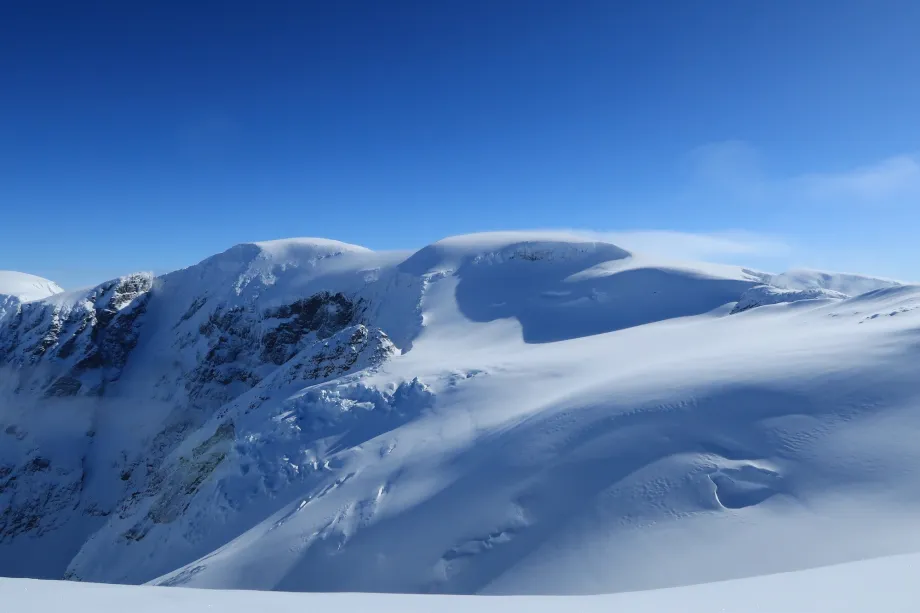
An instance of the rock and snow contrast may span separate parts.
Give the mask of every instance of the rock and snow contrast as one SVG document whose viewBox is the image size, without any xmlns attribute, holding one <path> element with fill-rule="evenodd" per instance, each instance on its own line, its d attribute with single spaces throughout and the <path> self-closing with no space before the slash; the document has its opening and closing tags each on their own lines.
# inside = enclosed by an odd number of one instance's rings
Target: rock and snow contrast
<svg viewBox="0 0 920 613">
<path fill-rule="evenodd" d="M 0 320 L 0 576 L 230 589 L 516 595 L 647 592 L 576 601 L 587 610 L 713 610 L 713 601 L 749 589 L 777 599 L 783 590 L 815 590 L 814 601 L 855 590 L 852 576 L 902 577 L 916 556 L 822 567 L 920 551 L 916 517 L 920 509 L 920 287 L 887 280 L 807 271 L 773 275 L 733 266 L 670 262 L 568 234 L 505 233 L 455 237 L 412 252 L 377 252 L 331 240 L 299 239 L 239 245 L 191 267 L 161 276 L 134 274 L 78 292 L 64 292 L 49 282 L 8 301 Z M 114 612 L 126 598 L 233 609 L 239 596 L 139 588 L 57 585 L 48 593 L 27 580 L 0 580 L 0 598 L 101 598 Z M 261 595 L 276 611 L 323 604 L 369 610 L 361 597 Z M 394 597 L 373 610 L 430 610 L 419 597 Z M 473 607 L 460 597 L 441 600 L 444 610 Z M 576 605 L 549 599 L 547 611 Z"/>
</svg>

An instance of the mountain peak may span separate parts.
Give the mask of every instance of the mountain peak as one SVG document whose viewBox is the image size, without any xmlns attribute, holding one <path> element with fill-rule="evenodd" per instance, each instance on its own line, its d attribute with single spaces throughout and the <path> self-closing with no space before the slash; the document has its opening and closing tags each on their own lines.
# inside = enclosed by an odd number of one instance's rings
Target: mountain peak
<svg viewBox="0 0 920 613">
<path fill-rule="evenodd" d="M 53 281 L 31 274 L 14 271 L 0 270 L 0 295 L 12 296 L 24 302 L 41 299 L 65 291 Z"/>
</svg>

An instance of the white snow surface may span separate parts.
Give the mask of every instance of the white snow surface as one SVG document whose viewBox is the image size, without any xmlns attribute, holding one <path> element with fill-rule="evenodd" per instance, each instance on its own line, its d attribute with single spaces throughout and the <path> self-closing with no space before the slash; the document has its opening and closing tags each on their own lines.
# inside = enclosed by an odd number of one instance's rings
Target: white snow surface
<svg viewBox="0 0 920 613">
<path fill-rule="evenodd" d="M 20 303 L 46 298 L 63 291 L 58 285 L 51 281 L 34 275 L 13 271 L 0 270 L 0 321 L 9 313 L 17 311 Z"/>
<path fill-rule="evenodd" d="M 12 579 L 0 579 L 0 599 L 9 610 L 19 613 L 46 613 L 65 610 L 71 613 L 159 613 L 166 611 L 178 613 L 271 611 L 275 613 L 300 613 L 304 611 L 347 611 L 351 613 L 429 613 L 433 611 L 448 613 L 504 613 L 511 611 L 550 613 L 577 611 L 585 613 L 617 611 L 632 613 L 657 613 L 675 611 L 686 613 L 864 613 L 868 611 L 884 611 L 888 613 L 913 613 L 920 598 L 920 590 L 915 579 L 920 562 L 920 556 L 908 555 L 883 558 L 802 571 L 665 589 L 593 596 L 472 596 L 330 593 L 304 594 L 219 590 L 195 590 Z"/>
<path fill-rule="evenodd" d="M 63 291 L 61 287 L 52 281 L 30 274 L 13 271 L 0 270 L 0 295 L 13 296 L 24 302 L 41 299 Z"/>
<path fill-rule="evenodd" d="M 574 235 L 504 233 L 449 238 L 412 253 L 378 253 L 332 241 L 305 239 L 239 245 L 196 265 L 158 278 L 126 277 L 89 293 L 60 295 L 25 309 L 18 327 L 0 335 L 0 359 L 8 338 L 6 362 L 0 372 L 0 507 L 13 510 L 0 518 L 0 574 L 104 582 L 231 589 L 471 594 L 592 594 L 656 590 L 596 599 L 480 600 L 446 598 L 437 605 L 461 610 L 484 603 L 637 610 L 803 611 L 822 596 L 836 612 L 870 597 L 852 577 L 866 575 L 883 591 L 914 589 L 899 583 L 917 558 L 909 556 L 706 586 L 664 589 L 920 552 L 920 446 L 920 379 L 917 375 L 920 287 L 876 284 L 859 296 L 852 276 L 821 276 L 821 288 L 776 287 L 777 276 L 732 266 L 671 262 Z M 191 592 L 128 588 L 58 585 L 53 590 L 118 605 L 123 598 L 146 604 L 165 597 L 182 606 L 301 607 L 326 605 L 402 610 L 426 606 L 420 597 L 305 596 Z M 36 582 L 4 581 L 0 590 L 43 591 Z M 90 357 L 77 362 L 73 344 Z"/>
</svg>

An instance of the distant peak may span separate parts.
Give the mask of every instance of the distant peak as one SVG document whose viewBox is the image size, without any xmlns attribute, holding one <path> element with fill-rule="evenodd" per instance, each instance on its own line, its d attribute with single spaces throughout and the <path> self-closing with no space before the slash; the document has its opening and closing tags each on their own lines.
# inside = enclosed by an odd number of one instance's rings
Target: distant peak
<svg viewBox="0 0 920 613">
<path fill-rule="evenodd" d="M 264 241 L 241 243 L 209 258 L 202 262 L 217 261 L 225 264 L 229 263 L 246 264 L 259 260 L 289 260 L 308 261 L 346 254 L 369 254 L 374 252 L 364 247 L 335 240 L 318 238 L 288 238 Z"/>
<path fill-rule="evenodd" d="M 851 296 L 855 296 L 872 291 L 905 285 L 905 283 L 895 280 L 861 274 L 833 272 L 808 269 L 794 269 L 772 277 L 769 281 L 770 285 L 784 289 L 797 290 L 822 289 L 837 292 Z"/>
<path fill-rule="evenodd" d="M 455 268 L 465 263 L 482 262 L 496 262 L 515 259 L 534 260 L 559 260 L 586 257 L 594 263 L 627 258 L 633 254 L 618 246 L 574 233 L 538 231 L 515 231 L 511 232 L 490 232 L 455 236 L 443 239 L 421 249 L 407 259 L 402 266 L 404 271 L 420 273 L 427 270 Z"/>
<path fill-rule="evenodd" d="M 0 271 L 0 294 L 14 297 L 24 302 L 42 299 L 65 291 L 53 281 L 32 274 L 13 271 Z"/>
<path fill-rule="evenodd" d="M 311 250 L 319 252 L 371 252 L 371 250 L 365 247 L 332 239 L 309 237 L 298 237 L 248 243 L 257 247 L 264 252 L 277 253 L 292 250 Z"/>
</svg>

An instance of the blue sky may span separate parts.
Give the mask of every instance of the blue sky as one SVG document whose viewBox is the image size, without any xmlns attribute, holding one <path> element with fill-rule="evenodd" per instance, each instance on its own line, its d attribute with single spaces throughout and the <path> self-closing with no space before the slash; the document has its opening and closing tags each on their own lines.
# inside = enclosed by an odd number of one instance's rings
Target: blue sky
<svg viewBox="0 0 920 613">
<path fill-rule="evenodd" d="M 732 261 L 774 270 L 802 265 L 920 279 L 920 79 L 920 3 L 913 0 L 645 2 L 526 0 L 290 2 L 85 2 L 81 1 L 0 2 L 0 268 L 28 271 L 73 288 L 134 270 L 162 271 L 185 266 L 239 242 L 294 236 L 325 236 L 380 249 L 418 247 L 447 235 L 494 229 L 573 228 L 619 232 L 624 241 L 698 258 Z"/>
</svg>

